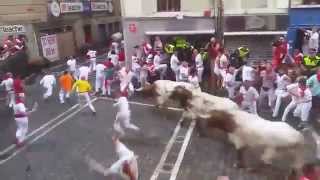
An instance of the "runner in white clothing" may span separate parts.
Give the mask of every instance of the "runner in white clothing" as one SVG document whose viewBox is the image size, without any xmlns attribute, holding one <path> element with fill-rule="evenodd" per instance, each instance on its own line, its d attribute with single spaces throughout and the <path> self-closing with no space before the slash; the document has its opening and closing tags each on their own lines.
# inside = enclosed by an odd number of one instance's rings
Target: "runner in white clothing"
<svg viewBox="0 0 320 180">
<path fill-rule="evenodd" d="M 53 93 L 53 87 L 56 83 L 56 79 L 54 75 L 49 73 L 50 72 L 46 72 L 45 76 L 40 80 L 40 85 L 42 85 L 46 90 L 44 94 L 43 93 L 43 97 L 46 101 L 49 97 L 51 97 Z"/>
<path fill-rule="evenodd" d="M 5 88 L 5 90 L 7 94 L 7 103 L 10 108 L 14 105 L 15 97 L 14 88 L 13 90 L 13 85 L 14 81 L 12 77 L 12 73 L 7 73 L 6 76 L 7 76 L 6 79 L 1 82 L 0 86 L 4 86 Z"/>
<path fill-rule="evenodd" d="M 230 66 L 228 69 L 228 70 L 224 76 L 223 77 L 223 86 L 228 92 L 228 96 L 231 100 L 232 99 L 235 97 L 235 92 L 236 88 L 238 88 L 241 84 L 240 82 L 236 81 L 236 76 L 238 69 L 237 71 L 234 67 Z"/>
<path fill-rule="evenodd" d="M 127 148 L 124 144 L 120 142 L 118 138 L 114 137 L 113 136 L 113 141 L 118 158 L 118 159 L 119 160 L 112 164 L 110 168 L 107 168 L 102 165 L 95 160 L 89 157 L 85 158 L 88 164 L 90 169 L 102 174 L 102 175 L 107 176 L 117 175 L 121 176 L 122 179 L 127 180 L 138 180 L 139 175 L 138 168 L 137 157 L 134 153 L 134 152 Z"/>
<path fill-rule="evenodd" d="M 277 77 L 277 82 L 276 80 L 277 86 L 277 87 L 275 91 L 276 98 L 275 102 L 275 106 L 273 111 L 273 115 L 272 115 L 274 118 L 278 116 L 280 107 L 282 102 L 282 99 L 288 97 L 289 95 L 286 88 L 287 88 L 287 86 L 291 84 L 291 79 L 287 74 L 283 74 L 283 75 Z M 291 73 L 293 71 L 291 70 L 287 71 L 289 72 L 287 73 Z"/>
<path fill-rule="evenodd" d="M 98 93 L 100 89 L 101 90 L 103 95 L 106 95 L 105 78 L 105 74 L 106 66 L 103 64 L 97 64 L 96 67 L 96 75 L 95 88 L 95 92 Z"/>
<path fill-rule="evenodd" d="M 88 77 L 90 72 L 90 68 L 89 67 L 84 65 L 84 66 L 79 67 L 78 72 L 79 70 L 79 75 L 78 79 L 82 78 L 80 77 L 85 77 L 85 80 L 88 80 Z"/>
<path fill-rule="evenodd" d="M 250 86 L 250 83 L 247 81 L 245 81 L 243 86 L 240 87 L 240 94 L 242 95 L 243 99 L 241 103 L 241 104 L 240 108 L 249 112 L 250 113 L 257 114 L 257 101 L 259 97 L 259 93 L 258 92 L 254 87 Z"/>
<path fill-rule="evenodd" d="M 117 137 L 123 137 L 125 134 L 124 129 L 131 129 L 135 131 L 140 131 L 140 128 L 139 128 L 135 125 L 131 123 L 131 112 L 129 108 L 129 103 L 126 97 L 122 96 L 118 98 L 117 103 L 116 102 L 113 106 L 118 108 L 116 109 L 118 109 L 115 122 L 114 123 L 114 128 Z"/>
<path fill-rule="evenodd" d="M 24 103 L 24 96 L 17 96 L 16 99 L 16 101 L 13 107 L 14 114 L 14 118 L 16 122 L 17 127 L 16 134 L 16 146 L 19 148 L 23 146 L 26 138 L 26 135 L 28 131 L 28 118 L 29 114 L 37 110 L 37 103 L 35 103 L 35 104 L 31 111 L 27 111 L 27 109 Z"/>
<path fill-rule="evenodd" d="M 304 128 L 308 120 L 310 111 L 312 106 L 312 94 L 309 88 L 307 87 L 305 78 L 300 78 L 298 82 L 298 83 L 293 84 L 286 87 L 289 93 L 292 97 L 292 99 L 288 106 L 286 108 L 282 117 L 282 121 L 286 121 L 287 119 L 288 114 L 291 110 L 295 108 L 293 115 L 296 117 L 300 117 L 302 121 L 303 122 L 299 124 L 299 128 Z"/>
<path fill-rule="evenodd" d="M 202 78 L 204 70 L 203 61 L 201 54 L 199 53 L 197 49 L 194 49 L 193 54 L 194 52 L 195 60 L 195 64 L 196 66 L 198 79 L 200 83 L 202 82 Z"/>
<path fill-rule="evenodd" d="M 277 79 L 276 73 L 272 70 L 272 65 L 271 63 L 267 63 L 266 66 L 266 70 L 263 70 L 260 74 L 261 79 L 262 77 L 262 86 L 260 92 L 260 103 L 258 104 L 262 104 L 266 96 L 268 99 L 268 105 L 272 110 L 274 106 L 274 104 L 273 103 L 275 98 L 274 91 L 274 86 Z"/>
<path fill-rule="evenodd" d="M 153 63 L 155 67 L 155 70 L 159 72 L 160 76 L 160 79 L 163 80 L 167 71 L 167 64 L 162 64 L 162 60 L 160 56 L 160 51 L 157 51 L 156 55 L 154 56 Z"/>
<path fill-rule="evenodd" d="M 177 51 L 175 51 L 174 54 L 172 54 L 170 61 L 170 66 L 175 75 L 175 81 L 178 81 L 179 79 L 179 66 L 180 62 L 177 56 Z"/>
<path fill-rule="evenodd" d="M 90 49 L 87 53 L 87 56 L 89 56 L 90 64 L 90 71 L 95 71 L 96 67 L 96 57 L 97 51 L 91 50 Z"/>
<path fill-rule="evenodd" d="M 74 78 L 77 79 L 76 74 L 76 70 L 77 70 L 76 66 L 77 68 L 77 62 L 76 60 L 72 55 L 69 60 L 67 62 L 68 67 L 69 71 Z"/>
</svg>

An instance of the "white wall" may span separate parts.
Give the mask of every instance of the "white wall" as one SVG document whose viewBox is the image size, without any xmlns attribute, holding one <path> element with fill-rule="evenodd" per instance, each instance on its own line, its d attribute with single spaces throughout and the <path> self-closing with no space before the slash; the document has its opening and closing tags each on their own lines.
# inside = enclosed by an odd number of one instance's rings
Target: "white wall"
<svg viewBox="0 0 320 180">
<path fill-rule="evenodd" d="M 167 16 L 168 14 L 161 12 L 163 13 L 158 13 L 157 10 L 157 0 L 121 0 L 122 15 L 125 17 L 138 17 L 163 16 Z M 212 10 L 214 6 L 213 5 L 213 0 L 181 0 L 181 11 L 187 13 L 187 15 L 196 16 L 202 16 L 204 11 L 207 10 Z"/>
<path fill-rule="evenodd" d="M 203 12 L 204 10 L 208 10 L 213 9 L 213 0 L 181 0 L 181 11 L 188 12 Z"/>
<path fill-rule="evenodd" d="M 122 14 L 123 17 L 141 17 L 142 15 L 142 0 L 121 0 L 121 4 Z"/>
<path fill-rule="evenodd" d="M 287 11 L 289 0 L 224 0 L 225 12 L 225 14 L 230 15 L 253 14 L 283 14 L 287 13 Z"/>
</svg>

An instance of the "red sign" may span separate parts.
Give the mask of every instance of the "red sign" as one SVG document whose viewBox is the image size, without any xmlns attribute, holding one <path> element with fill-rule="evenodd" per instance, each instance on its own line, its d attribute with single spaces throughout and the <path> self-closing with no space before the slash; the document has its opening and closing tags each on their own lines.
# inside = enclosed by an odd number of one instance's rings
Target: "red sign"
<svg viewBox="0 0 320 180">
<path fill-rule="evenodd" d="M 129 24 L 129 31 L 133 33 L 135 33 L 137 31 L 136 24 Z"/>
</svg>

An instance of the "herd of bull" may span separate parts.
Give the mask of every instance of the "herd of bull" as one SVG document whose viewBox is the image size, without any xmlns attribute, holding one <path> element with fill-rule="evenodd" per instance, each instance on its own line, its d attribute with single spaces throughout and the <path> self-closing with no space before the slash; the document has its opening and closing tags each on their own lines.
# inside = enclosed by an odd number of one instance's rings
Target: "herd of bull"
<svg viewBox="0 0 320 180">
<path fill-rule="evenodd" d="M 305 139 L 303 134 L 285 122 L 276 122 L 267 120 L 255 114 L 251 114 L 240 109 L 237 104 L 230 99 L 211 95 L 193 87 L 192 85 L 188 83 L 165 80 L 159 80 L 150 85 L 145 87 L 141 92 L 144 96 L 154 96 L 158 107 L 164 108 L 169 100 L 179 103 L 183 110 L 181 122 L 186 119 L 196 120 L 200 134 L 206 128 L 210 129 L 212 128 L 219 129 L 226 133 L 229 140 L 235 147 L 237 151 L 237 161 L 234 166 L 241 168 L 245 168 L 244 153 L 247 150 L 253 150 L 258 148 L 263 149 L 263 153 L 260 155 L 261 165 L 272 165 L 272 161 L 280 158 L 284 155 L 290 155 L 291 162 L 287 163 L 287 167 L 290 171 L 288 175 L 289 179 L 298 179 L 302 173 L 302 169 L 306 163 L 304 159 L 304 152 L 307 147 L 305 143 Z M 249 169 L 258 169 L 259 167 Z"/>
</svg>

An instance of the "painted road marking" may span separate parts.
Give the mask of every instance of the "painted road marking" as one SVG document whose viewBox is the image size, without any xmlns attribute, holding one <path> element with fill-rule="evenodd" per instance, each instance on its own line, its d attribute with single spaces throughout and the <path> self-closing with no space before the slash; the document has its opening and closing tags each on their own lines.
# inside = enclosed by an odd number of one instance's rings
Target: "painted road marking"
<svg viewBox="0 0 320 180">
<path fill-rule="evenodd" d="M 46 135 L 57 127 L 59 126 L 81 111 L 86 107 L 89 105 L 87 104 L 84 105 L 84 106 L 78 109 L 70 114 L 54 125 L 52 126 L 48 129 L 39 135 L 34 138 L 34 139 L 29 142 L 23 147 L 22 148 L 17 150 L 8 157 L 7 158 L 0 161 L 0 165 L 4 164 L 5 163 L 13 158 L 19 154 L 29 146 L 41 138 Z M 97 99 L 98 98 L 94 98 L 91 102 L 95 102 Z"/>
<path fill-rule="evenodd" d="M 172 136 L 167 145 L 165 148 L 165 150 L 162 155 L 160 160 L 153 174 L 150 179 L 151 180 L 155 180 L 157 179 L 159 175 L 162 170 L 162 169 L 165 164 L 165 162 L 170 151 L 176 139 L 181 128 L 181 123 L 183 119 L 180 119 L 180 120 L 177 125 Z"/>
<path fill-rule="evenodd" d="M 196 124 L 196 122 L 197 121 L 193 120 L 190 125 L 187 133 L 182 146 L 177 159 L 172 170 L 172 174 L 171 175 L 170 180 L 176 180 L 181 164 L 185 154 L 187 148 L 191 138 L 191 136 Z"/>
<path fill-rule="evenodd" d="M 60 114 L 56 117 L 45 123 L 43 125 L 36 129 L 26 136 L 26 140 L 30 139 L 29 138 L 43 129 L 49 126 L 55 122 L 68 113 L 72 110 L 78 107 L 79 105 L 80 104 L 76 104 L 70 108 L 66 111 L 64 111 L 64 112 Z M 5 149 L 0 152 L 0 156 L 5 154 L 14 149 L 15 147 L 15 145 L 13 144 L 11 145 Z"/>
<path fill-rule="evenodd" d="M 154 104 L 150 104 L 144 103 L 133 101 L 129 101 L 129 104 L 139 105 L 142 106 L 155 107 L 155 106 Z M 99 99 L 101 99 L 115 102 L 116 100 L 112 98 L 106 97 L 99 97 Z M 167 109 L 175 111 L 182 111 L 182 109 L 180 108 L 168 107 Z"/>
</svg>

